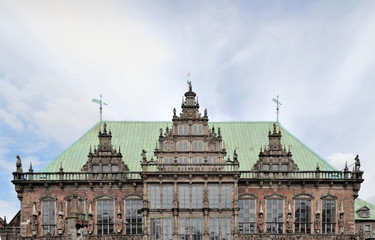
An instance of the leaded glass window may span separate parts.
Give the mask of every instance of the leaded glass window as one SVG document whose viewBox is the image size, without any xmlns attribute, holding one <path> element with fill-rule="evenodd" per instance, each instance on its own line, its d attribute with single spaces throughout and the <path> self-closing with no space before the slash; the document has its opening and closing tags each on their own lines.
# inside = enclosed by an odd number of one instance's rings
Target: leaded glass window
<svg viewBox="0 0 375 240">
<path fill-rule="evenodd" d="M 172 219 L 170 218 L 152 218 L 150 219 L 151 227 L 151 240 L 171 240 L 172 238 Z"/>
<path fill-rule="evenodd" d="M 42 204 L 42 219 L 43 235 L 54 235 L 55 233 L 55 201 L 43 201 Z"/>
<path fill-rule="evenodd" d="M 187 135 L 188 133 L 188 125 L 178 125 L 178 134 L 181 135 Z"/>
<path fill-rule="evenodd" d="M 216 218 L 212 217 L 211 219 L 210 217 L 210 239 L 213 240 L 231 240 L 231 218 Z"/>
<path fill-rule="evenodd" d="M 137 234 L 142 234 L 142 200 L 125 200 L 125 214 L 126 234 L 132 234 L 130 235 Z"/>
<path fill-rule="evenodd" d="M 210 185 L 208 186 L 209 190 L 209 207 L 212 208 L 219 208 L 219 185 Z"/>
<path fill-rule="evenodd" d="M 203 126 L 201 125 L 193 125 L 193 134 L 196 135 L 202 135 L 203 133 Z"/>
<path fill-rule="evenodd" d="M 222 185 L 221 188 L 221 208 L 230 208 L 231 206 L 231 185 Z"/>
<path fill-rule="evenodd" d="M 298 233 L 311 233 L 311 200 L 305 199 L 297 200 L 299 199 L 295 200 L 295 232 Z"/>
<path fill-rule="evenodd" d="M 239 232 L 243 234 L 250 234 L 255 233 L 255 199 L 240 199 L 239 202 L 239 212 L 238 216 L 239 226 Z"/>
<path fill-rule="evenodd" d="M 166 209 L 168 208 L 172 208 L 173 196 L 173 186 L 171 185 L 163 185 L 162 188 L 162 208 Z"/>
<path fill-rule="evenodd" d="M 267 205 L 267 209 L 266 222 L 267 232 L 274 233 L 283 233 L 283 200 L 279 199 L 270 199 L 266 201 Z"/>
<path fill-rule="evenodd" d="M 193 151 L 202 151 L 203 149 L 203 142 L 201 141 L 193 141 Z"/>
<path fill-rule="evenodd" d="M 150 206 L 152 209 L 159 208 L 160 208 L 160 185 L 150 185 Z"/>
<path fill-rule="evenodd" d="M 178 151 L 188 151 L 188 142 L 186 141 L 179 141 L 177 147 L 178 145 Z"/>
<path fill-rule="evenodd" d="M 322 233 L 335 233 L 336 217 L 336 204 L 335 200 L 323 200 L 322 203 Z"/>
<path fill-rule="evenodd" d="M 115 233 L 114 232 L 114 201 L 112 200 L 97 200 L 97 229 L 98 235 L 111 234 Z"/>
<path fill-rule="evenodd" d="M 202 208 L 202 199 L 203 185 L 201 184 L 187 185 L 189 184 L 181 184 L 183 185 L 179 185 L 179 207 L 182 208 Z"/>
<path fill-rule="evenodd" d="M 209 186 L 208 184 L 209 196 L 209 207 L 212 208 L 230 208 L 231 206 L 231 185 L 224 184 L 220 186 L 215 184 L 210 184 Z"/>
<path fill-rule="evenodd" d="M 180 218 L 179 221 L 179 232 L 180 240 L 201 240 L 202 238 L 202 219 L 200 218 Z"/>
</svg>

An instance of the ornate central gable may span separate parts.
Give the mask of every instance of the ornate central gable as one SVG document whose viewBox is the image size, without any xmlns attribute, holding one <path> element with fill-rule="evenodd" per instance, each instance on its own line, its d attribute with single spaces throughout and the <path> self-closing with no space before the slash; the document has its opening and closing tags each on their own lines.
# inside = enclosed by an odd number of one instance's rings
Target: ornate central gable
<svg viewBox="0 0 375 240">
<path fill-rule="evenodd" d="M 276 128 L 276 122 L 273 125 L 273 132 L 269 131 L 268 135 L 269 139 L 269 144 L 264 149 L 260 151 L 258 161 L 253 165 L 253 170 L 264 171 L 293 171 L 298 170 L 297 164 L 293 161 L 291 152 L 286 150 L 281 143 L 281 136 L 282 138 L 280 128 L 278 132 Z"/>
<path fill-rule="evenodd" d="M 216 132 L 214 126 L 210 129 L 208 125 L 208 119 L 206 108 L 203 115 L 199 112 L 199 105 L 196 94 L 192 89 L 191 82 L 188 82 L 189 86 L 189 90 L 184 94 L 184 98 L 181 106 L 183 111 L 178 116 L 175 109 L 173 109 L 173 123 L 170 129 L 168 126 L 165 130 L 160 129 L 160 134 L 156 144 L 156 148 L 154 152 L 156 160 L 147 161 L 145 157 L 145 150 L 143 154 L 143 164 L 153 163 L 157 165 L 159 170 L 188 171 L 197 170 L 195 171 L 216 170 L 221 170 L 227 164 L 231 164 L 235 162 L 238 166 L 237 156 L 235 153 L 234 161 L 225 160 L 226 150 L 223 144 L 220 128 L 218 128 Z"/>
</svg>

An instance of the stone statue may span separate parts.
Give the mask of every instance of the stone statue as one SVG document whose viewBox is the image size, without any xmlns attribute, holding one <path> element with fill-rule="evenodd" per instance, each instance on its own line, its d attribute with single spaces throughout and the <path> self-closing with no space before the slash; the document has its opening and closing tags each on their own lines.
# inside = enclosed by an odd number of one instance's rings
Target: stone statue
<svg viewBox="0 0 375 240">
<path fill-rule="evenodd" d="M 115 227 L 115 233 L 118 234 L 122 234 L 123 228 L 123 224 L 122 213 L 120 211 L 117 213 L 117 217 Z"/>
<path fill-rule="evenodd" d="M 316 234 L 320 234 L 320 229 L 321 225 L 320 220 L 320 213 L 316 213 L 316 217 L 314 223 L 314 229 Z"/>
<path fill-rule="evenodd" d="M 173 111 L 173 116 L 176 116 L 176 108 L 174 108 Z"/>
<path fill-rule="evenodd" d="M 65 225 L 65 221 L 63 217 L 63 213 L 61 212 L 59 212 L 59 215 L 57 223 L 57 230 L 59 235 L 62 235 L 64 232 Z"/>
<path fill-rule="evenodd" d="M 38 224 L 37 215 L 34 215 L 33 213 L 33 215 L 30 222 L 31 226 L 31 235 L 33 236 L 37 236 L 38 226 Z"/>
<path fill-rule="evenodd" d="M 92 214 L 89 214 L 89 218 L 88 223 L 87 231 L 89 235 L 92 235 L 94 230 L 94 223 L 92 218 Z"/>
<path fill-rule="evenodd" d="M 339 233 L 342 234 L 344 233 L 344 227 L 343 229 L 344 224 L 344 220 L 343 215 L 344 214 L 340 213 L 338 223 L 339 229 Z"/>
<path fill-rule="evenodd" d="M 360 162 L 359 155 L 356 155 L 355 160 L 355 170 L 359 170 L 360 168 Z"/>
<path fill-rule="evenodd" d="M 289 212 L 287 216 L 286 229 L 287 233 L 292 233 L 293 229 L 292 226 L 292 222 L 291 213 Z"/>
<path fill-rule="evenodd" d="M 146 153 L 148 152 L 146 150 L 142 149 L 142 154 L 141 154 L 143 162 L 147 162 Z"/>
<path fill-rule="evenodd" d="M 204 111 L 204 116 L 207 116 L 207 107 Z"/>
<path fill-rule="evenodd" d="M 257 223 L 258 233 L 263 233 L 264 231 L 264 224 L 263 213 L 261 212 L 260 211 L 258 221 Z"/>
</svg>

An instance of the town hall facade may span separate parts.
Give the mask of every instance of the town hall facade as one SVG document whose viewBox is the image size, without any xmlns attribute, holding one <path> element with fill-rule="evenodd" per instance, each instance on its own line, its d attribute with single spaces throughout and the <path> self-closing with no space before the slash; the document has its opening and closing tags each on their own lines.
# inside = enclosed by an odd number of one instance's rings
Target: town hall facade
<svg viewBox="0 0 375 240">
<path fill-rule="evenodd" d="M 17 158 L 16 169 L 13 182 L 21 204 L 20 227 L 20 238 L 47 239 L 110 239 L 158 240 L 223 240 L 280 239 L 364 239 L 362 230 L 356 229 L 355 220 L 356 214 L 354 206 L 363 177 L 358 156 L 352 161 L 356 163 L 353 169 L 336 170 L 284 129 L 278 122 L 242 123 L 210 123 L 207 110 L 200 111 L 196 95 L 189 81 L 189 88 L 184 96 L 181 114 L 173 110 L 172 122 L 166 123 L 128 122 L 100 122 L 41 172 L 34 172 L 31 165 L 28 170 L 24 170 L 21 157 Z"/>
</svg>

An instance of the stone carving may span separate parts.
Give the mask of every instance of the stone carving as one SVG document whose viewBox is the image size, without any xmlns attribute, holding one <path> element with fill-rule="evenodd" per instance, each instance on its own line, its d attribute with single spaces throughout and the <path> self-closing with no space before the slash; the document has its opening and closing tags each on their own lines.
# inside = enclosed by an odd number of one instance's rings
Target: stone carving
<svg viewBox="0 0 375 240">
<path fill-rule="evenodd" d="M 292 214 L 291 210 L 291 206 L 289 202 L 288 207 L 288 211 L 286 223 L 286 232 L 288 233 L 292 233 L 293 231 L 293 225 L 292 218 L 291 214 Z"/>
<path fill-rule="evenodd" d="M 88 224 L 87 229 L 88 234 L 91 235 L 93 234 L 94 228 L 94 223 L 92 214 L 89 214 Z"/>
<path fill-rule="evenodd" d="M 59 214 L 57 224 L 57 230 L 59 235 L 62 235 L 64 233 L 65 225 L 65 221 L 63 217 L 64 213 L 63 215 L 63 212 L 59 212 Z"/>
<path fill-rule="evenodd" d="M 321 221 L 320 218 L 320 212 L 317 212 L 316 215 L 314 223 L 314 229 L 316 234 L 320 234 Z"/>
<path fill-rule="evenodd" d="M 258 220 L 257 225 L 258 233 L 263 233 L 264 231 L 264 225 L 263 212 L 262 203 L 260 203 L 260 207 Z"/>
<path fill-rule="evenodd" d="M 355 160 L 355 170 L 359 170 L 360 168 L 360 162 L 359 155 L 356 155 Z"/>
<path fill-rule="evenodd" d="M 118 210 L 116 222 L 115 227 L 115 233 L 118 234 L 122 234 L 123 228 L 123 222 L 122 215 L 120 207 L 119 206 Z"/>
</svg>

